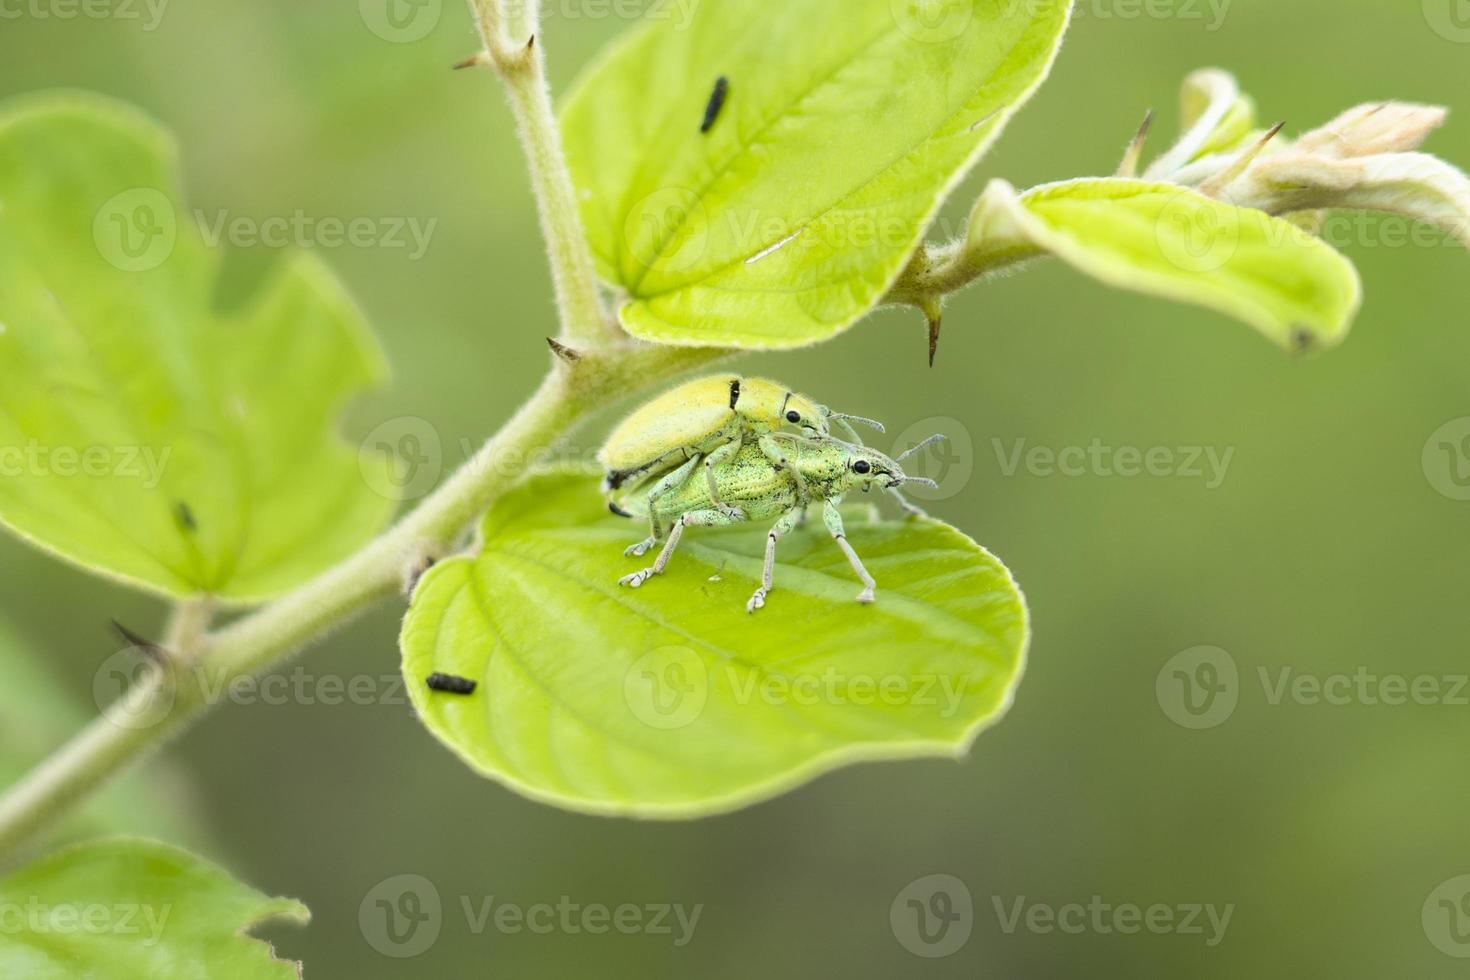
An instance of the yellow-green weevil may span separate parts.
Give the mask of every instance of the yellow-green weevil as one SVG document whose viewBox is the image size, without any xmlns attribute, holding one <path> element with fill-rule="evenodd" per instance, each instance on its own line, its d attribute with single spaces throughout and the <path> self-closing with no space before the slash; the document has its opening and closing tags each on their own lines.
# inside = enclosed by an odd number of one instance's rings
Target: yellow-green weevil
<svg viewBox="0 0 1470 980">
<path fill-rule="evenodd" d="M 686 526 L 714 527 L 776 518 L 768 534 L 761 585 L 746 605 L 750 613 L 763 607 L 772 589 L 777 541 L 797 527 L 805 514 L 808 498 L 798 489 L 796 474 L 800 473 L 814 498 L 822 500 L 824 523 L 864 586 L 857 600 L 864 604 L 874 602 L 876 584 L 847 540 L 840 509 L 844 495 L 855 488 L 866 492 L 876 486 L 898 498 L 908 512 L 923 513 L 903 498 L 899 488 L 908 482 L 935 486 L 933 480 L 905 475 L 901 467 L 902 460 L 943 436 L 935 436 L 893 459 L 872 449 L 831 439 L 807 441 L 793 448 L 789 469 L 780 469 L 754 444 L 741 447 L 733 459 L 712 471 L 718 494 L 712 493 L 705 481 L 691 480 L 657 495 L 632 492 L 618 498 L 627 514 L 650 519 L 651 537 L 627 549 L 626 555 L 639 558 L 663 541 L 663 547 L 652 567 L 620 578 L 620 584 L 634 588 L 663 573 L 678 546 Z M 740 507 L 723 509 L 715 505 L 716 496 Z"/>
<path fill-rule="evenodd" d="M 789 469 L 788 448 L 801 439 L 827 438 L 830 434 L 829 422 L 838 422 L 859 443 L 849 421 L 858 421 L 883 431 L 881 424 L 861 417 L 836 413 L 774 381 L 723 374 L 692 380 L 650 401 L 629 416 L 612 433 L 597 457 L 607 474 L 604 486 L 611 508 L 618 510 L 611 496 L 618 490 L 638 488 L 661 476 L 650 492 L 660 494 L 683 484 L 702 460 L 714 509 L 738 516 L 720 497 L 714 470 L 733 459 L 743 446 L 753 442 L 773 465 Z M 801 473 L 793 471 L 800 492 L 805 496 Z"/>
</svg>

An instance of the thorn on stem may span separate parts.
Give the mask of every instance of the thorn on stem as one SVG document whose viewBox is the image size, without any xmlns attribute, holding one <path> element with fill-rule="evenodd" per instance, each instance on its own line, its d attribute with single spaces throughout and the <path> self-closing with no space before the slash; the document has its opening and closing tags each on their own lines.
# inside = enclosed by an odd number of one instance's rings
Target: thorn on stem
<svg viewBox="0 0 1470 980">
<path fill-rule="evenodd" d="M 167 664 L 170 659 L 170 654 L 165 648 L 143 637 L 114 619 L 110 624 L 128 646 L 139 651 L 153 661 L 160 664 Z"/>
<path fill-rule="evenodd" d="M 574 349 L 562 344 L 553 338 L 547 337 L 547 342 L 553 354 L 565 363 L 573 366 L 582 359 L 582 354 Z"/>
<path fill-rule="evenodd" d="M 1213 198 L 1221 193 L 1246 172 L 1271 142 L 1284 128 L 1286 123 L 1282 121 L 1269 130 L 1256 144 L 1244 151 L 1240 155 L 1228 168 L 1201 184 L 1198 189 L 1200 193 Z"/>
<path fill-rule="evenodd" d="M 490 60 L 488 54 L 483 50 L 457 63 L 452 66 L 453 70 L 459 70 L 481 66 L 490 64 Z"/>
<path fill-rule="evenodd" d="M 1140 127 L 1126 151 L 1116 176 L 1123 178 L 1132 178 L 1136 176 L 1139 170 L 1147 140 L 1150 134 L 1155 115 L 1154 109 L 1149 109 Z"/>
<path fill-rule="evenodd" d="M 929 366 L 934 367 L 939 342 L 942 324 L 942 303 L 935 298 L 929 297 L 920 301 L 920 308 L 926 316 L 928 332 Z"/>
</svg>

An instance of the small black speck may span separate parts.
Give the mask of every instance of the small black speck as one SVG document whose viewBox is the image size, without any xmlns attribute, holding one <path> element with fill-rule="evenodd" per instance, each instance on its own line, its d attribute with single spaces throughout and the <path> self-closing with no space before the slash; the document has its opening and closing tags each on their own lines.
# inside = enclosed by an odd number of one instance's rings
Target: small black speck
<svg viewBox="0 0 1470 980">
<path fill-rule="evenodd" d="M 725 76 L 720 76 L 717 80 L 706 108 L 700 132 L 706 134 L 711 131 L 719 117 L 729 94 L 729 79 Z"/>
<path fill-rule="evenodd" d="M 472 695 L 479 685 L 475 681 L 462 677 L 440 673 L 434 673 L 426 681 L 428 688 L 433 691 L 459 695 Z"/>
<path fill-rule="evenodd" d="M 187 503 L 181 501 L 176 504 L 176 516 L 180 527 L 189 532 L 193 532 L 197 530 L 198 525 L 194 515 Z"/>
</svg>

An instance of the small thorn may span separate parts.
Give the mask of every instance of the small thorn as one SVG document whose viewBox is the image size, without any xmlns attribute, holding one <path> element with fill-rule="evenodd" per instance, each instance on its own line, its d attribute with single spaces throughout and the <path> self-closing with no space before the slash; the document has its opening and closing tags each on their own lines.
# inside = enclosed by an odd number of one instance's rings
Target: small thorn
<svg viewBox="0 0 1470 980">
<path fill-rule="evenodd" d="M 545 338 L 551 350 L 559 359 L 568 364 L 575 364 L 582 359 L 582 354 L 574 349 L 562 344 L 553 338 Z"/>
<path fill-rule="evenodd" d="M 160 663 L 167 663 L 170 658 L 168 651 L 159 645 L 141 636 L 114 619 L 110 622 L 114 629 L 129 646 L 145 655 L 151 660 Z"/>
<path fill-rule="evenodd" d="M 1121 178 L 1134 178 L 1138 172 L 1147 140 L 1150 134 L 1155 115 L 1155 111 L 1151 108 L 1146 114 L 1144 120 L 1125 153 L 1123 160 L 1116 175 Z"/>
<path fill-rule="evenodd" d="M 457 63 L 452 66 L 453 70 L 461 70 L 490 64 L 490 60 L 488 54 L 483 50 Z"/>
<path fill-rule="evenodd" d="M 526 49 L 528 52 L 534 50 L 536 42 L 536 35 L 532 34 L 527 42 Z"/>
<path fill-rule="evenodd" d="M 926 298 L 918 304 L 926 317 L 928 330 L 929 366 L 934 367 L 942 324 L 942 305 L 939 300 L 932 298 Z"/>
<path fill-rule="evenodd" d="M 1283 121 L 1274 126 L 1254 145 L 1241 153 L 1239 157 L 1225 170 L 1199 185 L 1198 191 L 1206 196 L 1213 197 L 1224 191 L 1249 169 L 1271 141 L 1284 129 L 1286 123 Z"/>
<path fill-rule="evenodd" d="M 1306 327 L 1297 327 L 1292 332 L 1290 340 L 1293 354 L 1302 355 L 1308 353 L 1315 347 L 1317 340 L 1315 333 Z"/>
</svg>

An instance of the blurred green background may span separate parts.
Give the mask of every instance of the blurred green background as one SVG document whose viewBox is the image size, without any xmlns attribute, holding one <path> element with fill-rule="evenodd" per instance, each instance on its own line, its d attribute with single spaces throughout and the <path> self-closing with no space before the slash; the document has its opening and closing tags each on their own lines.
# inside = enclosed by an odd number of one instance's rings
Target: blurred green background
<svg viewBox="0 0 1470 980">
<path fill-rule="evenodd" d="M 1468 671 L 1470 504 L 1439 493 L 1449 476 L 1420 459 L 1431 434 L 1470 413 L 1470 256 L 1451 248 L 1402 245 L 1370 219 L 1337 238 L 1362 269 L 1368 302 L 1349 342 L 1326 356 L 1293 361 L 1247 329 L 1206 313 L 1106 291 L 1053 264 L 965 294 L 952 303 L 937 368 L 929 370 L 917 315 L 886 310 L 823 348 L 738 362 L 901 430 L 929 417 L 946 416 L 970 435 L 972 475 L 932 508 L 1003 557 L 1027 591 L 1037 627 L 1030 668 L 1013 713 L 963 761 L 871 765 L 829 776 L 787 797 L 726 817 L 673 826 L 602 820 L 545 809 L 471 775 L 417 724 L 406 705 L 245 705 L 217 711 L 159 762 L 191 780 L 195 827 L 184 836 L 262 890 L 301 897 L 316 913 L 310 929 L 270 934 L 313 977 L 893 977 L 1200 976 L 1460 977 L 1466 967 L 1434 944 L 1420 912 L 1440 884 L 1470 872 L 1470 704 L 1311 704 L 1274 697 L 1261 675 L 1459 676 Z M 463 4 L 430 0 L 395 41 L 370 31 L 373 1 L 217 0 L 137 10 L 140 19 L 37 16 L 29 0 L 0 19 L 0 91 L 15 95 L 64 85 L 99 90 L 140 104 L 179 133 L 191 207 L 246 216 L 412 217 L 438 221 L 427 253 L 345 248 L 323 252 L 365 307 L 397 370 L 394 387 L 353 406 L 346 427 L 354 438 L 403 415 L 428 419 L 444 439 L 446 468 L 494 430 L 538 382 L 553 321 L 550 287 L 518 146 L 493 75 L 447 69 L 476 48 Z M 1110 172 L 1146 109 L 1160 108 L 1156 150 L 1172 137 L 1177 85 L 1189 70 L 1214 63 L 1235 70 L 1271 120 L 1300 132 L 1359 102 L 1391 98 L 1461 105 L 1470 93 L 1470 20 L 1461 0 L 1085 1 L 1053 78 L 955 199 L 952 220 L 993 175 L 1021 184 Z M 163 615 L 153 601 L 78 573 L 0 538 L 0 614 L 89 709 L 94 669 L 115 650 L 107 619 L 152 627 Z M 703 904 L 693 941 L 677 949 L 670 936 L 474 932 L 460 905 L 499 902 Z M 1234 905 L 1225 941 L 1208 948 L 1204 936 L 1005 931 L 994 904 L 1088 902 Z M 1027 446 L 1206 447 L 1235 453 L 1218 488 L 1201 478 L 1007 473 L 1001 459 L 1023 438 Z M 890 906 L 908 883 L 934 873 L 956 876 L 974 897 L 973 933 L 964 949 L 942 960 L 913 956 L 890 926 Z M 359 926 L 359 906 L 380 882 L 407 873 L 429 879 L 445 905 L 439 940 L 415 959 L 380 954 Z M 1239 670 L 1234 714 L 1203 731 L 1175 724 L 1155 689 L 1172 656 L 1204 644 L 1225 649 Z M 607 0 L 551 0 L 544 38 L 558 92 L 626 21 Z M 393 676 L 398 608 L 383 608 L 310 654 L 303 667 L 315 676 Z M 278 253 L 263 247 L 233 253 L 226 294 L 246 291 Z M 1470 119 L 1454 118 L 1429 149 L 1470 165 Z"/>
</svg>

